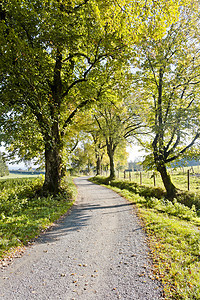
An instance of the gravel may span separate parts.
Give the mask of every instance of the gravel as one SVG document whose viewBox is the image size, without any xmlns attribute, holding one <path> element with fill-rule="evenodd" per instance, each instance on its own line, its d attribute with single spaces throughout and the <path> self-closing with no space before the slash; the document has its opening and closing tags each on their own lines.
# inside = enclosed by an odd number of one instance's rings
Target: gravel
<svg viewBox="0 0 200 300">
<path fill-rule="evenodd" d="M 75 180 L 79 193 L 76 203 L 67 215 L 50 230 L 40 236 L 34 244 L 26 249 L 25 253 L 22 257 L 14 259 L 12 264 L 0 270 L 0 299 L 21 299 L 54 300 L 59 299 L 68 300 L 77 299 L 82 300 L 105 299 L 114 300 L 112 299 L 151 300 L 162 299 L 162 286 L 158 281 L 151 279 L 151 269 L 152 265 L 149 255 L 149 250 L 146 241 L 146 235 L 136 215 L 134 208 L 131 204 L 111 190 L 88 182 L 86 177 L 82 177 Z"/>
</svg>

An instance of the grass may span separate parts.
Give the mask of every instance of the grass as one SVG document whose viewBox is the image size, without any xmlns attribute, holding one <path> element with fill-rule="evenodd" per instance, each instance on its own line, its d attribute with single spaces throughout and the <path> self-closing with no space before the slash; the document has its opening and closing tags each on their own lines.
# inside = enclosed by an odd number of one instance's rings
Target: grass
<svg viewBox="0 0 200 300">
<path fill-rule="evenodd" d="M 200 299 L 200 218 L 198 217 L 194 207 L 192 209 L 176 201 L 171 202 L 163 198 L 159 199 L 155 197 L 144 197 L 123 187 L 123 181 L 120 186 L 122 187 L 112 186 L 112 182 L 107 186 L 138 206 L 138 213 L 141 218 L 149 238 L 149 243 L 151 250 L 154 263 L 154 277 L 163 283 L 165 299 L 180 299 L 184 300 L 195 299 Z M 101 183 L 106 182 L 105 179 L 99 178 L 92 178 L 92 182 Z"/>
<path fill-rule="evenodd" d="M 0 258 L 4 257 L 10 251 L 14 248 L 25 245 L 32 239 L 36 237 L 40 232 L 49 226 L 62 215 L 66 213 L 73 203 L 73 199 L 75 199 L 76 189 L 71 179 L 67 178 L 63 183 L 63 187 L 65 188 L 65 192 L 55 197 L 51 196 L 45 197 L 34 197 L 35 191 L 41 187 L 43 183 L 42 177 L 38 178 L 27 178 L 7 179 L 0 179 Z"/>
</svg>

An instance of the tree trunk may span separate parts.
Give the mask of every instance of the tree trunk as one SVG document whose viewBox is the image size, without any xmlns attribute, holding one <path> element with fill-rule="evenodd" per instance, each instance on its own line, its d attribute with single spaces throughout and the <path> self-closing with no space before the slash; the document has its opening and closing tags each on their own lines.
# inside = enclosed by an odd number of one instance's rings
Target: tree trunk
<svg viewBox="0 0 200 300">
<path fill-rule="evenodd" d="M 110 165 L 110 175 L 109 177 L 111 180 L 115 178 L 115 174 L 114 161 L 114 149 L 112 149 L 112 146 L 108 144 L 107 145 L 107 153 L 109 157 Z"/>
<path fill-rule="evenodd" d="M 167 170 L 165 165 L 164 163 L 157 166 L 157 169 L 161 175 L 162 180 L 166 190 L 167 194 L 167 198 L 171 200 L 176 197 L 176 188 L 172 182 L 171 179 L 170 175 L 167 172 Z"/>
<path fill-rule="evenodd" d="M 60 191 L 61 186 L 62 170 L 62 161 L 60 153 L 56 146 L 54 147 L 45 147 L 45 179 L 43 187 L 43 192 L 47 193 L 56 194 Z"/>
<path fill-rule="evenodd" d="M 101 159 L 99 155 L 97 155 L 96 158 L 96 176 L 101 174 Z"/>
<path fill-rule="evenodd" d="M 109 157 L 110 161 L 110 176 L 109 177 L 111 180 L 115 178 L 115 174 L 114 163 L 114 155 L 110 155 Z"/>
</svg>

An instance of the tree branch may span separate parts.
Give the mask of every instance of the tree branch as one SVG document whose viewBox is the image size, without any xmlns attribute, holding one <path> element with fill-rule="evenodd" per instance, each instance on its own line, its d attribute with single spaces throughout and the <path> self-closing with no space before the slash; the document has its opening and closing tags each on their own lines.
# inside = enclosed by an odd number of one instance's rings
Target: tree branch
<svg viewBox="0 0 200 300">
<path fill-rule="evenodd" d="M 69 124 L 70 124 L 73 118 L 78 111 L 78 110 L 82 108 L 92 101 L 94 100 L 89 99 L 87 100 L 86 100 L 80 103 L 69 116 L 65 122 L 63 126 L 63 128 L 61 133 L 62 137 L 64 134 L 64 130 L 68 125 Z"/>
<path fill-rule="evenodd" d="M 78 56 L 86 58 L 89 64 L 91 64 L 91 60 L 86 54 L 77 52 L 78 53 L 71 54 L 66 58 L 62 61 L 64 63 L 69 60 L 70 60 L 75 57 L 80 57 Z"/>
<path fill-rule="evenodd" d="M 69 92 L 72 88 L 73 87 L 79 83 L 87 81 L 87 78 L 86 78 L 89 73 L 96 63 L 102 59 L 102 58 L 107 57 L 107 53 L 106 55 L 101 55 L 97 58 L 95 54 L 95 59 L 93 63 L 90 63 L 90 67 L 85 71 L 82 78 L 76 80 L 70 84 L 66 90 L 62 95 L 62 97 L 63 97 L 67 96 Z"/>
<path fill-rule="evenodd" d="M 71 154 L 76 148 L 78 144 L 79 141 L 78 138 L 75 144 L 69 152 Z"/>
<path fill-rule="evenodd" d="M 188 145 L 183 149 L 178 153 L 180 154 L 174 155 L 174 156 L 170 158 L 165 161 L 167 163 L 172 161 L 176 159 L 181 155 L 185 153 L 189 148 L 193 146 L 196 140 L 200 137 L 200 133 L 197 133 L 189 145 Z"/>
</svg>

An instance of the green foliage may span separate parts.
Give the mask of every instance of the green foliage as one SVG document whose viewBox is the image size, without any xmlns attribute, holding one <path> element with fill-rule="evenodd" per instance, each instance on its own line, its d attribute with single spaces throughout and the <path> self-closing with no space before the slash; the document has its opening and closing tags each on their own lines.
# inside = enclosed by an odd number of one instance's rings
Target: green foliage
<svg viewBox="0 0 200 300">
<path fill-rule="evenodd" d="M 72 174 L 76 174 L 81 172 L 89 174 L 92 168 L 93 170 L 95 162 L 94 159 L 95 155 L 94 154 L 94 147 L 91 140 L 88 136 L 85 135 L 85 137 L 81 142 L 80 140 L 79 144 L 73 152 L 71 156 L 71 164 L 70 171 Z"/>
<path fill-rule="evenodd" d="M 55 194 L 59 191 L 61 178 L 65 172 L 65 165 L 66 161 L 64 154 L 69 155 L 67 138 L 73 137 L 72 124 L 78 113 L 83 110 L 88 109 L 94 101 L 94 95 L 92 91 L 98 78 L 96 78 L 99 66 L 106 60 L 111 60 L 123 54 L 119 50 L 124 44 L 116 35 L 116 33 L 108 31 L 108 26 L 101 26 L 105 17 L 100 17 L 101 13 L 109 16 L 111 12 L 109 6 L 103 5 L 98 1 L 41 1 L 32 2 L 24 0 L 21 1 L 12 0 L 8 2 L 3 0 L 0 7 L 1 11 L 0 28 L 0 47 L 2 59 L 0 65 L 1 81 L 0 88 L 2 105 L 0 109 L 0 126 L 3 133 L 1 136 L 6 143 L 11 145 L 9 151 L 23 159 L 29 159 L 45 153 L 45 161 L 46 173 L 44 189 Z"/>
<path fill-rule="evenodd" d="M 178 202 L 179 202 L 191 208 L 192 208 L 194 204 L 196 208 L 197 209 L 199 213 L 200 211 L 200 197 L 198 193 L 194 193 L 185 191 L 178 191 L 177 196 Z"/>
<path fill-rule="evenodd" d="M 9 171 L 7 166 L 4 160 L 3 159 L 1 152 L 0 153 L 0 177 L 1 177 L 5 176 L 9 174 Z"/>
<path fill-rule="evenodd" d="M 73 203 L 76 193 L 76 189 L 71 179 L 67 178 L 62 182 L 63 192 L 55 197 L 49 195 L 48 197 L 36 197 L 35 192 L 40 189 L 43 182 L 41 178 L 21 178 L 17 179 L 12 179 L 0 180 L 0 253 L 0 257 L 4 255 L 11 248 L 24 245 L 31 239 L 36 237 L 41 231 L 49 226 L 69 209 Z"/>
<path fill-rule="evenodd" d="M 71 136 L 72 124 L 78 112 L 88 109 L 96 100 L 96 91 L 101 84 L 102 72 L 98 72 L 107 64 L 119 66 L 130 58 L 129 48 L 139 42 L 145 30 L 145 35 L 157 39 L 163 35 L 166 29 L 179 15 L 178 8 L 183 3 L 178 0 L 167 3 L 163 0 L 158 3 L 149 1 L 147 6 L 143 1 L 101 1 L 97 0 L 91 1 L 52 1 L 2 0 L 0 6 L 1 17 L 0 22 L 0 49 L 1 53 L 0 72 L 1 83 L 0 88 L 2 104 L 0 111 L 0 125 L 3 133 L 2 137 L 7 144 L 11 144 L 10 150 L 13 155 L 17 154 L 22 159 L 28 159 L 45 153 L 47 172 L 45 186 L 48 191 L 51 187 L 55 194 L 59 189 L 60 179 L 64 172 L 66 160 L 64 154 L 68 154 L 66 150 L 66 138 Z M 105 92 L 113 98 L 113 87 Z M 55 172 L 57 176 L 55 181 Z"/>
<path fill-rule="evenodd" d="M 176 201 L 178 200 L 174 199 L 173 202 L 167 200 L 163 200 L 162 207 L 163 211 L 167 212 L 168 214 L 181 217 L 182 219 L 191 220 L 192 218 L 196 218 L 197 216 L 195 205 L 193 205 L 191 209 L 189 207 L 182 204 Z"/>
</svg>

